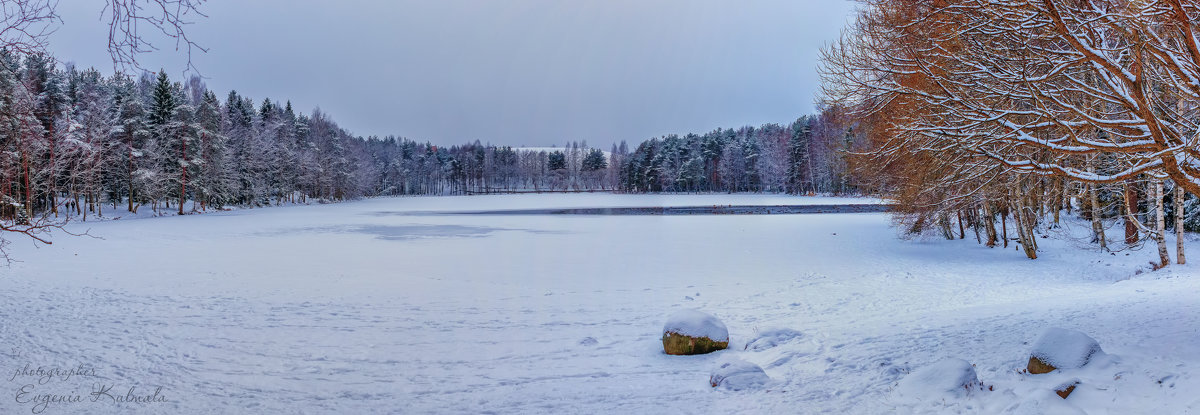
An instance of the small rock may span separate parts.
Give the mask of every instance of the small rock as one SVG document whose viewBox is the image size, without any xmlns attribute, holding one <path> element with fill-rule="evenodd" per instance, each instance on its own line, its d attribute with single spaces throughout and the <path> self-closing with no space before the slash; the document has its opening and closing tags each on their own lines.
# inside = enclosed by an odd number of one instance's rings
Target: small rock
<svg viewBox="0 0 1200 415">
<path fill-rule="evenodd" d="M 724 324 L 714 316 L 697 310 L 688 309 L 673 314 L 664 326 L 662 340 L 665 353 L 673 355 L 684 355 L 703 354 L 727 348 L 729 340 L 728 331 Z"/>
<path fill-rule="evenodd" d="M 1043 374 L 1059 369 L 1073 369 L 1083 367 L 1097 354 L 1104 354 L 1099 344 L 1093 339 L 1080 331 L 1058 328 L 1051 328 L 1046 330 L 1034 345 L 1027 366 L 1028 372 L 1032 374 Z"/>
<path fill-rule="evenodd" d="M 592 337 L 586 337 L 584 338 L 578 342 L 579 345 L 584 346 L 593 346 L 598 344 L 598 340 Z"/>
<path fill-rule="evenodd" d="M 1062 398 L 1065 399 L 1072 393 L 1079 384 L 1079 380 L 1073 380 L 1063 384 L 1056 388 L 1055 389 L 1055 393 Z"/>
</svg>

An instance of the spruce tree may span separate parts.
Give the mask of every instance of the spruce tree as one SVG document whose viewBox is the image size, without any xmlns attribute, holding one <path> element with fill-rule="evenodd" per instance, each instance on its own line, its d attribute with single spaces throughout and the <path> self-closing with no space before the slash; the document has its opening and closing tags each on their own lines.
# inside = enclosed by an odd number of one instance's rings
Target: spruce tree
<svg viewBox="0 0 1200 415">
<path fill-rule="evenodd" d="M 586 172 L 588 172 L 605 169 L 607 168 L 607 162 L 602 151 L 598 149 L 591 149 L 584 158 L 581 164 L 581 169 Z"/>
<path fill-rule="evenodd" d="M 148 158 L 146 149 L 150 134 L 145 125 L 145 110 L 136 84 L 127 75 L 117 74 L 111 81 L 113 90 L 112 119 L 116 127 L 113 139 L 108 147 L 113 154 L 112 159 L 116 161 L 115 171 L 118 179 L 113 181 L 114 185 L 121 183 L 122 185 L 110 191 L 110 197 L 118 201 L 123 194 L 127 199 L 129 213 L 136 213 L 138 207 L 143 200 L 141 182 L 138 172 L 142 170 Z"/>
<path fill-rule="evenodd" d="M 791 134 L 788 144 L 787 183 L 788 193 L 797 194 L 802 192 L 806 182 L 806 178 L 809 167 L 809 146 L 811 134 L 811 119 L 804 115 L 791 124 Z"/>
<path fill-rule="evenodd" d="M 547 169 L 551 171 L 567 169 L 566 155 L 560 151 L 555 151 L 548 154 L 547 165 Z"/>
<path fill-rule="evenodd" d="M 174 115 L 175 109 L 178 104 L 173 89 L 173 87 L 165 71 L 159 71 L 151 97 L 150 106 L 147 113 L 147 119 L 148 125 L 152 128 L 162 129 L 171 121 Z M 156 135 L 161 132 L 155 131 Z"/>
</svg>

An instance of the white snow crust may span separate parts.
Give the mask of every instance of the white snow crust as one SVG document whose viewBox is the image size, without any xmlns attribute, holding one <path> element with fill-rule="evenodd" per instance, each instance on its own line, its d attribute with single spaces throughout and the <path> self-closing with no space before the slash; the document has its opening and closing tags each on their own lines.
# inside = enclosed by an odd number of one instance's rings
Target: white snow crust
<svg viewBox="0 0 1200 415">
<path fill-rule="evenodd" d="M 954 358 L 946 358 L 915 371 L 903 378 L 897 386 L 897 392 L 902 395 L 919 399 L 930 399 L 939 400 L 948 397 L 962 398 L 966 396 L 979 386 L 979 380 L 973 366 L 965 360 Z"/>
<path fill-rule="evenodd" d="M 720 342 L 729 342 L 729 336 L 727 328 L 719 319 L 712 315 L 695 309 L 685 309 L 673 313 L 667 320 L 663 329 L 663 334 L 676 333 L 691 337 L 705 337 Z"/>
<path fill-rule="evenodd" d="M 796 330 L 786 329 L 779 329 L 767 330 L 760 333 L 744 347 L 745 350 L 754 351 L 762 351 L 780 346 L 803 338 L 803 334 Z"/>
<path fill-rule="evenodd" d="M 762 368 L 755 364 L 739 359 L 732 359 L 719 365 L 710 376 L 710 384 L 719 389 L 731 391 L 741 391 L 761 388 L 771 383 L 771 379 Z"/>
<path fill-rule="evenodd" d="M 1097 341 L 1080 331 L 1060 328 L 1048 328 L 1039 338 L 1033 347 L 1031 355 L 1048 364 L 1058 369 L 1072 369 L 1084 367 L 1095 354 L 1104 353 Z"/>
<path fill-rule="evenodd" d="M 901 239 L 887 214 L 733 215 L 694 216 L 448 215 L 441 212 L 568 207 L 872 202 L 868 200 L 770 195 L 552 195 L 380 198 L 347 203 L 242 210 L 198 215 L 76 223 L 66 229 L 99 238 L 55 235 L 52 245 L 40 247 L 14 236 L 8 250 L 19 262 L 0 270 L 0 414 L 29 414 L 33 406 L 14 400 L 19 387 L 32 382 L 35 393 L 89 393 L 97 382 L 149 392 L 161 385 L 166 403 L 51 403 L 42 414 L 118 414 L 659 413 L 699 408 L 706 413 L 973 414 L 1065 413 L 1170 414 L 1200 413 L 1200 300 L 1200 269 L 1196 263 L 1152 271 L 1153 247 L 1101 253 L 1090 242 L 1090 224 L 1064 213 L 1060 228 L 1039 232 L 1039 260 L 1027 260 L 1014 246 L 990 248 L 977 244 L 969 226 L 964 239 Z M 684 308 L 719 314 L 732 341 L 726 351 L 683 359 L 662 354 L 661 333 L 667 313 Z M 1103 341 L 1104 351 L 1081 368 L 1039 375 L 1021 374 L 1039 335 L 1047 327 L 1071 327 Z M 913 399 L 896 391 L 898 384 L 918 370 L 950 356 L 972 362 L 984 390 L 939 400 Z M 733 391 L 712 389 L 709 377 L 726 357 L 758 365 L 772 380 L 768 387 Z M 26 365 L 48 367 L 93 366 L 97 374 L 41 384 L 13 374 Z M 1080 384 L 1068 400 L 1055 396 L 1054 388 L 1076 379 Z M 766 336 L 778 328 L 803 333 L 801 337 Z"/>
</svg>

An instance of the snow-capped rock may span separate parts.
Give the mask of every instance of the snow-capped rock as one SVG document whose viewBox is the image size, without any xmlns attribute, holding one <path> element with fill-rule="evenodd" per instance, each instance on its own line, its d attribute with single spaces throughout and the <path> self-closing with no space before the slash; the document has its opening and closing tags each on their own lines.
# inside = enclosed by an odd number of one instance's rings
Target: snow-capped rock
<svg viewBox="0 0 1200 415">
<path fill-rule="evenodd" d="M 729 340 L 727 327 L 714 316 L 697 310 L 687 309 L 678 312 L 670 316 L 664 326 L 662 339 L 665 353 L 675 355 L 687 355 L 708 353 L 727 348 Z"/>
<path fill-rule="evenodd" d="M 1027 369 L 1032 374 L 1046 373 L 1058 369 L 1071 369 L 1083 367 L 1095 356 L 1103 352 L 1098 342 L 1080 331 L 1058 328 L 1051 328 L 1046 330 L 1036 342 L 1031 353 Z"/>
</svg>

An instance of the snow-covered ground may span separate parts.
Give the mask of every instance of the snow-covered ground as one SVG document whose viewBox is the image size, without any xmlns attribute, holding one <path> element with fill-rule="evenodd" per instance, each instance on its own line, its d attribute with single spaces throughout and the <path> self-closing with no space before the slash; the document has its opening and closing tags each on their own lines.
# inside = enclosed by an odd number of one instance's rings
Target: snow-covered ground
<svg viewBox="0 0 1200 415">
<path fill-rule="evenodd" d="M 1013 249 L 987 249 L 972 240 L 899 240 L 886 214 L 745 215 L 736 216 L 431 215 L 413 213 L 563 207 L 874 203 L 878 200 L 741 195 L 556 195 L 399 198 L 71 225 L 98 238 L 58 236 L 53 246 L 37 248 L 18 238 L 10 253 L 21 261 L 0 272 L 0 413 L 420 413 L 1114 413 L 1185 413 L 1199 411 L 1200 279 L 1194 265 L 1149 272 L 1153 249 L 1099 254 L 1067 235 L 1086 231 L 1078 221 L 1040 241 L 1041 258 L 1032 262 Z M 729 331 L 731 349 L 704 356 L 663 355 L 660 338 L 666 317 L 688 307 L 722 318 Z M 1105 358 L 1079 369 L 1040 375 L 1023 374 L 1033 343 L 1051 326 L 1081 331 L 1100 342 Z M 904 376 L 950 359 L 973 363 L 981 389 L 949 396 Z M 757 389 L 711 388 L 710 375 L 721 365 L 739 360 L 760 366 L 772 380 Z M 1052 389 L 1075 380 L 1080 384 L 1067 400 L 1059 398 Z M 81 368 L 83 373 L 41 377 L 36 370 Z M 46 393 L 81 398 L 79 402 L 38 402 Z M 149 402 L 122 402 L 130 387 Z"/>
</svg>

